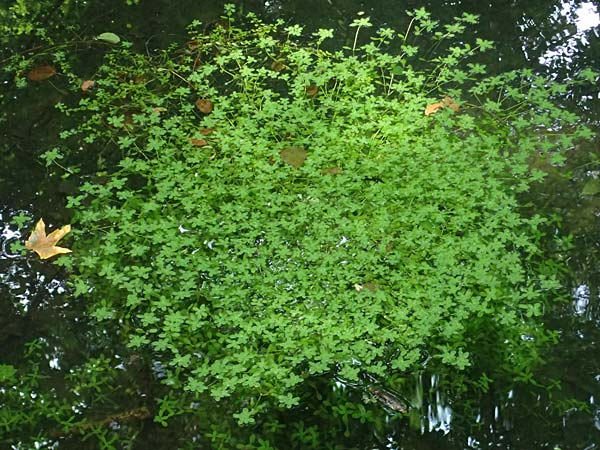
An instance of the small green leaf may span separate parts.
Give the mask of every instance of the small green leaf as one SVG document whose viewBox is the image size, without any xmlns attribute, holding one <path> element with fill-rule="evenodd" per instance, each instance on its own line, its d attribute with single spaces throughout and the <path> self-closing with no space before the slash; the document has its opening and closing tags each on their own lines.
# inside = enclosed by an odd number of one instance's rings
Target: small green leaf
<svg viewBox="0 0 600 450">
<path fill-rule="evenodd" d="M 26 214 L 22 212 L 19 213 L 19 214 L 11 218 L 11 223 L 16 225 L 19 228 L 23 228 L 23 226 L 27 223 L 31 221 L 31 217 Z"/>
<path fill-rule="evenodd" d="M 4 383 L 13 383 L 16 379 L 16 369 L 11 365 L 7 365 L 3 364 L 1 365 L 0 366 L 0 380 Z"/>
<path fill-rule="evenodd" d="M 577 76 L 577 77 L 591 83 L 594 83 L 599 74 L 595 71 L 590 68 L 584 68 Z"/>
<path fill-rule="evenodd" d="M 236 413 L 232 416 L 237 419 L 240 425 L 252 424 L 256 421 L 255 420 L 253 416 L 253 412 L 247 408 L 244 408 L 240 413 Z"/>
<path fill-rule="evenodd" d="M 56 160 L 62 159 L 64 157 L 60 150 L 58 148 L 54 148 L 51 150 L 47 151 L 40 156 L 41 159 L 45 160 L 45 164 L 47 168 L 48 167 L 53 164 Z"/>
<path fill-rule="evenodd" d="M 594 179 L 589 179 L 591 180 L 587 181 L 583 188 L 582 193 L 584 195 L 592 196 L 597 194 L 600 193 L 600 180 Z"/>
<path fill-rule="evenodd" d="M 113 33 L 109 32 L 105 32 L 96 36 L 96 39 L 112 44 L 118 44 L 120 41 L 120 37 L 117 35 Z"/>
<path fill-rule="evenodd" d="M 392 67 L 390 71 L 393 75 L 401 75 L 404 73 L 404 69 L 401 65 L 397 64 L 393 66 Z"/>
</svg>

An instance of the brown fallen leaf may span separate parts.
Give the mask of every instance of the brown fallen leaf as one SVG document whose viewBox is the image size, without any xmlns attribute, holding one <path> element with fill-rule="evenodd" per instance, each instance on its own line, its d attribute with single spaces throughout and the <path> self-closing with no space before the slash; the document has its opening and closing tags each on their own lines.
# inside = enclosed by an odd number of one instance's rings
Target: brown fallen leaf
<svg viewBox="0 0 600 450">
<path fill-rule="evenodd" d="M 448 107 L 452 109 L 456 112 L 458 112 L 460 108 L 459 107 L 459 106 L 451 97 L 447 96 L 446 95 L 443 102 L 445 107 Z"/>
<path fill-rule="evenodd" d="M 444 103 L 442 102 L 437 102 L 439 103 L 434 103 L 427 106 L 424 112 L 424 116 L 428 116 L 436 112 L 440 109 L 444 107 Z"/>
<path fill-rule="evenodd" d="M 305 90 L 306 94 L 310 97 L 315 97 L 318 93 L 319 89 L 318 86 L 314 85 L 315 84 L 311 84 L 305 88 Z"/>
<path fill-rule="evenodd" d="M 424 115 L 428 116 L 435 113 L 441 108 L 448 107 L 452 109 L 457 113 L 459 109 L 459 105 L 449 96 L 445 96 L 444 100 L 441 102 L 434 103 L 427 106 L 424 112 Z"/>
<path fill-rule="evenodd" d="M 55 244 L 70 231 L 71 227 L 70 225 L 66 225 L 57 230 L 55 230 L 48 235 L 46 235 L 44 219 L 40 219 L 37 223 L 34 230 L 27 241 L 25 243 L 26 248 L 34 251 L 39 255 L 41 259 L 46 259 L 59 254 L 70 253 L 70 249 L 59 247 Z"/>
<path fill-rule="evenodd" d="M 296 168 L 302 166 L 307 157 L 307 151 L 301 146 L 292 146 L 283 148 L 280 152 L 281 159 L 288 164 Z"/>
<path fill-rule="evenodd" d="M 82 82 L 81 86 L 81 90 L 84 92 L 85 92 L 91 89 L 95 84 L 95 80 L 86 80 Z"/>
<path fill-rule="evenodd" d="M 271 70 L 278 72 L 279 72 L 285 69 L 285 64 L 280 61 L 276 60 L 274 60 L 271 64 Z"/>
<path fill-rule="evenodd" d="M 27 78 L 32 81 L 41 81 L 49 78 L 53 76 L 57 73 L 55 67 L 51 65 L 42 65 L 44 66 L 39 66 L 30 70 L 27 74 Z"/>
<path fill-rule="evenodd" d="M 213 128 L 203 128 L 199 130 L 202 135 L 208 135 L 214 132 L 216 130 Z"/>
<path fill-rule="evenodd" d="M 186 42 L 185 45 L 190 53 L 198 51 L 201 48 L 202 44 L 199 40 L 193 40 Z"/>
<path fill-rule="evenodd" d="M 210 100 L 201 98 L 202 99 L 198 99 L 195 103 L 195 105 L 199 111 L 205 114 L 209 114 L 213 109 L 213 104 Z"/>
<path fill-rule="evenodd" d="M 193 146 L 200 147 L 206 146 L 207 144 L 208 143 L 206 139 L 191 138 L 190 141 L 191 142 Z"/>
<path fill-rule="evenodd" d="M 382 404 L 392 410 L 404 414 L 408 412 L 409 408 L 408 404 L 397 395 L 388 390 L 381 387 L 372 386 L 368 388 L 371 394 Z"/>
</svg>

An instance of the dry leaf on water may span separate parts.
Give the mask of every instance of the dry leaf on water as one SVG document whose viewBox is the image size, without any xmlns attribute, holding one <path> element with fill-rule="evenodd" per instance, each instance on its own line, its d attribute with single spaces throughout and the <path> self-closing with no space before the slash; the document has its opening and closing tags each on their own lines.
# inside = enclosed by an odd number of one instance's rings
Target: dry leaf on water
<svg viewBox="0 0 600 450">
<path fill-rule="evenodd" d="M 206 146 L 208 143 L 206 139 L 191 138 L 190 141 L 191 142 L 193 146 L 200 147 Z"/>
<path fill-rule="evenodd" d="M 95 84 L 95 80 L 86 80 L 82 82 L 81 87 L 80 87 L 83 92 L 85 92 L 91 89 Z"/>
<path fill-rule="evenodd" d="M 271 64 L 271 70 L 278 72 L 279 72 L 285 69 L 285 64 L 277 60 L 274 60 Z"/>
<path fill-rule="evenodd" d="M 205 114 L 209 114 L 213 109 L 213 104 L 210 100 L 200 98 L 202 99 L 198 99 L 195 103 L 196 106 L 199 111 Z"/>
<path fill-rule="evenodd" d="M 32 81 L 40 81 L 44 80 L 53 76 L 57 73 L 55 67 L 50 65 L 43 65 L 30 70 L 27 74 L 27 78 Z"/>
<path fill-rule="evenodd" d="M 70 249 L 59 247 L 55 244 L 70 231 L 71 227 L 70 225 L 66 225 L 59 229 L 54 231 L 48 235 L 46 235 L 44 219 L 40 219 L 37 223 L 34 230 L 27 241 L 25 243 L 26 248 L 34 251 L 39 255 L 41 259 L 46 259 L 59 254 L 70 253 Z"/>
<path fill-rule="evenodd" d="M 425 110 L 424 115 L 428 116 L 434 113 L 443 108 L 448 107 L 457 112 L 459 111 L 459 106 L 450 96 L 446 96 L 442 102 L 439 102 L 428 105 Z"/>
<path fill-rule="evenodd" d="M 441 102 L 437 102 L 439 103 L 435 103 L 428 105 L 427 106 L 424 112 L 424 116 L 428 116 L 438 111 L 439 109 L 444 107 L 443 103 Z"/>
<path fill-rule="evenodd" d="M 302 166 L 307 157 L 307 151 L 301 146 L 292 146 L 284 148 L 280 151 L 280 155 L 282 160 L 295 168 Z"/>
<path fill-rule="evenodd" d="M 201 41 L 196 40 L 192 40 L 185 43 L 185 45 L 189 53 L 195 52 L 201 49 L 202 45 Z"/>
<path fill-rule="evenodd" d="M 444 106 L 450 108 L 456 112 L 458 112 L 460 108 L 459 106 L 451 97 L 447 96 L 444 99 Z"/>
<path fill-rule="evenodd" d="M 312 84 L 308 86 L 305 89 L 306 94 L 310 97 L 315 97 L 318 93 L 319 89 L 317 85 Z"/>
</svg>

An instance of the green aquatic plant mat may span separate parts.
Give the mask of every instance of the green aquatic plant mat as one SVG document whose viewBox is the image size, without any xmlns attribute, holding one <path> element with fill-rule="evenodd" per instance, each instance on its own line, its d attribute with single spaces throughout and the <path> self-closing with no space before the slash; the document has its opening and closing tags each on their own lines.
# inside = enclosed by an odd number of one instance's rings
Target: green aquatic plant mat
<svg viewBox="0 0 600 450">
<path fill-rule="evenodd" d="M 503 365 L 526 377 L 536 360 L 537 346 L 546 339 L 538 318 L 558 283 L 542 252 L 544 218 L 521 209 L 517 198 L 544 174 L 528 168 L 528 158 L 539 154 L 558 165 L 575 140 L 589 135 L 576 116 L 553 104 L 553 97 L 568 88 L 523 70 L 490 77 L 475 57 L 492 45 L 484 40 L 447 46 L 476 19 L 468 14 L 443 27 L 421 9 L 414 13 L 406 36 L 386 28 L 364 36 L 370 23 L 365 17 L 353 22 L 351 46 L 325 49 L 332 30 L 321 30 L 308 37 L 298 25 L 266 24 L 251 16 L 240 26 L 229 16 L 205 33 L 194 23 L 188 44 L 153 58 L 133 52 L 127 42 L 112 52 L 77 106 L 62 108 L 81 122 L 63 137 L 77 142 L 69 156 L 97 159 L 103 170 L 89 176 L 68 205 L 74 210 L 72 255 L 59 260 L 71 268 L 75 296 L 83 296 L 98 323 L 118 324 L 131 349 L 148 352 L 160 367 L 160 378 L 174 390 L 196 398 L 234 398 L 239 422 L 248 423 L 267 405 L 291 407 L 299 402 L 294 390 L 309 377 L 327 373 L 354 384 L 365 378 L 382 381 L 436 364 L 462 371 L 475 361 L 482 346 L 494 347 Z"/>
</svg>

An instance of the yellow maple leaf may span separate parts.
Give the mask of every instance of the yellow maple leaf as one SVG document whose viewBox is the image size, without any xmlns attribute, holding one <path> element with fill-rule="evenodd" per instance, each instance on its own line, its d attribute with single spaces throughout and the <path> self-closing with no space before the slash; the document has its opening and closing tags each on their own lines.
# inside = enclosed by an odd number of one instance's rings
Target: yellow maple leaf
<svg viewBox="0 0 600 450">
<path fill-rule="evenodd" d="M 70 231 L 71 227 L 70 225 L 66 225 L 46 236 L 45 224 L 42 218 L 37 223 L 34 230 L 31 234 L 29 238 L 25 243 L 26 248 L 34 251 L 39 255 L 41 259 L 46 259 L 58 254 L 71 253 L 70 249 L 59 247 L 55 244 Z"/>
</svg>

